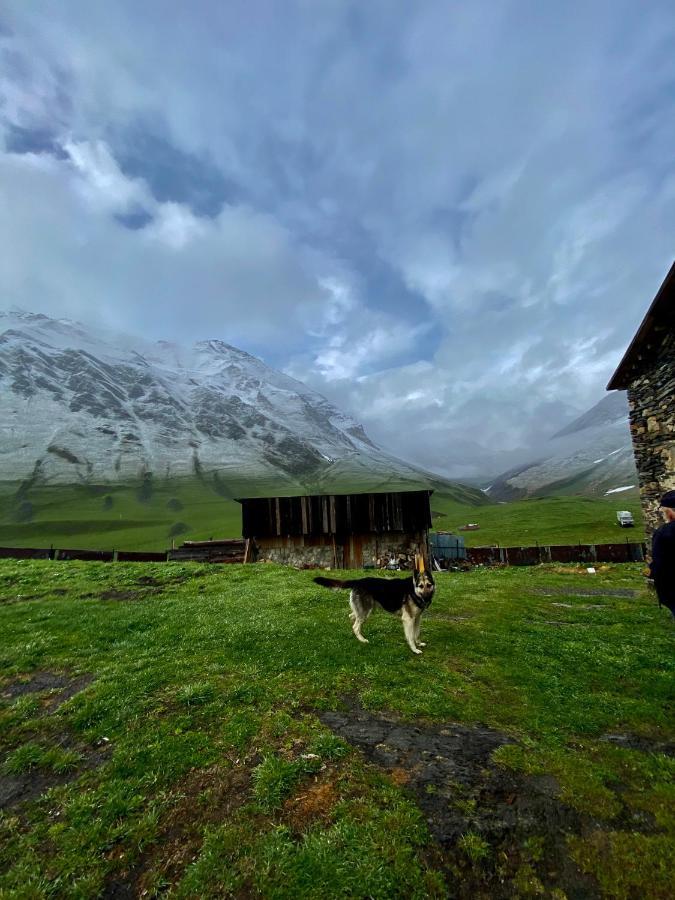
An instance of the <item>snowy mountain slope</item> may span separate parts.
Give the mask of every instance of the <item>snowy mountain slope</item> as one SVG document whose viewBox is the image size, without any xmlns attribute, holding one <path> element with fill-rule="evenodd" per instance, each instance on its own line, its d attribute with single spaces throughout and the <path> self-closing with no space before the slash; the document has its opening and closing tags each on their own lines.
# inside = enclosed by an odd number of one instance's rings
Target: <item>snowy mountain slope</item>
<svg viewBox="0 0 675 900">
<path fill-rule="evenodd" d="M 491 500 L 510 500 L 530 496 L 541 496 L 559 493 L 571 493 L 603 495 L 615 488 L 638 484 L 629 429 L 627 400 L 624 393 L 613 393 L 606 396 L 596 405 L 562 429 L 538 452 L 536 457 L 504 473 L 492 482 L 487 492 Z"/>
<path fill-rule="evenodd" d="M 105 335 L 70 321 L 22 312 L 0 313 L 0 480 L 36 483 L 100 483 L 135 480 L 150 475 L 169 478 L 214 473 L 221 491 L 232 496 L 287 491 L 418 487 L 429 480 L 427 474 L 384 453 L 370 441 L 360 425 L 303 384 L 266 366 L 262 361 L 221 341 L 205 341 L 188 348 L 165 342 L 150 343 L 133 338 Z"/>
<path fill-rule="evenodd" d="M 614 391 L 607 394 L 596 404 L 583 414 L 575 419 L 552 436 L 552 440 L 581 432 L 590 429 L 598 429 L 606 426 L 610 427 L 628 421 L 628 406 L 625 391 Z"/>
</svg>

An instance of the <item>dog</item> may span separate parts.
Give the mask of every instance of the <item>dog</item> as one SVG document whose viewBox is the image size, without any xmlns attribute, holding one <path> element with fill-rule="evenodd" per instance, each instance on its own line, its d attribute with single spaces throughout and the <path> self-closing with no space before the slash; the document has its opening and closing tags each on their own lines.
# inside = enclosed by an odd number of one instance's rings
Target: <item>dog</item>
<svg viewBox="0 0 675 900">
<path fill-rule="evenodd" d="M 349 589 L 353 635 L 362 643 L 369 643 L 360 630 L 377 603 L 390 613 L 401 613 L 405 638 L 412 652 L 418 655 L 422 653 L 422 647 L 426 646 L 419 638 L 422 612 L 431 604 L 435 588 L 434 578 L 426 569 L 423 557 L 417 556 L 416 566 L 412 576 L 406 579 L 392 579 L 372 577 L 350 580 L 340 580 L 321 577 L 313 578 L 317 584 L 334 590 Z"/>
</svg>

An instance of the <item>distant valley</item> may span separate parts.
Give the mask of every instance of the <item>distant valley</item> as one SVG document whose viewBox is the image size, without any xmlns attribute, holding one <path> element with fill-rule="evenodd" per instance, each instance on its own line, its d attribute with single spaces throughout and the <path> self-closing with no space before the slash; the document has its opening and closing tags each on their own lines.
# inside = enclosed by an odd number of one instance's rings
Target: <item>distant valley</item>
<svg viewBox="0 0 675 900">
<path fill-rule="evenodd" d="M 448 480 L 402 461 L 374 444 L 359 423 L 301 383 L 265 365 L 262 361 L 222 341 L 204 341 L 189 347 L 104 334 L 72 322 L 29 313 L 0 313 L 0 544 L 24 546 L 66 545 L 99 548 L 161 548 L 176 540 L 240 534 L 239 496 L 431 488 L 435 527 L 454 530 L 469 521 L 481 521 L 481 530 L 471 535 L 471 543 L 508 540 L 509 532 L 524 540 L 539 534 L 610 539 L 614 531 L 612 500 L 637 511 L 633 486 L 637 484 L 627 423 L 626 399 L 623 394 L 612 394 L 556 434 L 543 449 L 488 483 L 468 485 Z M 554 500 L 529 510 L 528 498 L 583 495 L 591 505 L 565 506 Z M 507 500 L 512 511 L 498 512 Z"/>
<path fill-rule="evenodd" d="M 595 497 L 614 496 L 618 499 L 623 492 L 636 492 L 638 483 L 629 428 L 627 399 L 623 392 L 613 392 L 605 396 L 592 408 L 559 431 L 546 443 L 521 464 L 508 470 L 484 485 L 485 492 L 493 501 L 508 501 L 532 497 L 579 495 Z"/>
</svg>

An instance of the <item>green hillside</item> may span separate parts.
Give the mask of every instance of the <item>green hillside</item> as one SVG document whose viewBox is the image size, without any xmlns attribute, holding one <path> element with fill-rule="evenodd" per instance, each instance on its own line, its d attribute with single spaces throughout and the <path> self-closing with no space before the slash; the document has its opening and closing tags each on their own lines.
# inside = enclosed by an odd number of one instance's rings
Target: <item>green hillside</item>
<svg viewBox="0 0 675 900">
<path fill-rule="evenodd" d="M 238 503 L 225 493 L 220 482 L 205 477 L 167 481 L 148 480 L 134 485 L 98 486 L 73 485 L 41 486 L 19 491 L 16 484 L 0 483 L 0 546 L 108 549 L 161 550 L 185 540 L 236 537 L 241 535 L 241 509 Z M 593 543 L 644 539 L 637 493 L 619 495 L 621 499 L 572 497 L 533 499 L 497 504 L 490 503 L 475 488 L 438 482 L 432 498 L 435 529 L 457 532 L 462 524 L 476 522 L 481 526 L 478 531 L 462 532 L 469 546 L 502 545 Z M 615 511 L 628 508 L 635 515 L 636 529 L 620 529 L 615 523 Z"/>
<path fill-rule="evenodd" d="M 434 513 L 434 529 L 460 533 L 468 546 L 522 546 L 540 544 L 606 543 L 628 540 L 633 541 L 645 540 L 639 499 L 636 492 L 627 492 L 607 498 L 571 497 L 536 498 L 471 508 L 440 495 L 432 495 L 432 509 Z M 630 529 L 622 529 L 616 523 L 616 510 L 632 511 L 636 525 Z M 458 532 L 459 526 L 470 523 L 479 523 L 480 529 L 476 531 Z"/>
<path fill-rule="evenodd" d="M 198 479 L 184 479 L 168 482 L 146 482 L 135 485 L 97 486 L 72 485 L 40 486 L 17 496 L 16 485 L 0 485 L 0 545 L 21 547 L 58 545 L 73 548 L 146 550 L 160 550 L 170 546 L 173 537 L 178 544 L 186 539 L 207 539 L 239 536 L 241 532 L 241 507 L 236 501 L 218 494 L 214 487 Z"/>
<path fill-rule="evenodd" d="M 237 537 L 241 536 L 241 506 L 232 498 L 231 485 L 226 486 L 217 476 L 211 474 L 198 478 L 175 479 L 170 481 L 149 478 L 132 485 L 64 485 L 19 487 L 14 483 L 0 483 L 0 546 L 81 548 L 94 549 L 160 550 L 170 547 L 173 538 L 177 545 L 186 540 Z M 467 511 L 467 515 L 485 501 L 480 491 L 458 484 L 438 481 L 445 502 L 452 503 Z M 279 493 L 277 486 L 269 485 L 269 495 Z"/>
</svg>

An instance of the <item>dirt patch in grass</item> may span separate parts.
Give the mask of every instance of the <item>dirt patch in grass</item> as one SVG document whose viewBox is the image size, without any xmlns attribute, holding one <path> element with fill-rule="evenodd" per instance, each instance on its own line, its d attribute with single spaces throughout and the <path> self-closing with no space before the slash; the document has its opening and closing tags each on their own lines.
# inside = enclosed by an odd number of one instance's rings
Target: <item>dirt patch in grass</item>
<svg viewBox="0 0 675 900">
<path fill-rule="evenodd" d="M 81 757 L 71 770 L 59 773 L 36 768 L 17 774 L 0 773 L 0 810 L 14 809 L 37 799 L 53 787 L 63 785 L 75 780 L 87 771 L 97 768 L 105 763 L 109 757 L 111 745 L 107 744 L 97 748 L 90 747 L 75 743 L 67 733 L 50 736 L 50 744 L 65 750 L 75 750 Z"/>
<path fill-rule="evenodd" d="M 434 613 L 430 613 L 427 617 L 429 621 L 433 620 L 437 621 L 458 622 L 462 622 L 469 621 L 474 617 L 468 616 L 450 615 Z"/>
<path fill-rule="evenodd" d="M 121 898 L 151 895 L 163 885 L 176 884 L 187 866 L 200 854 L 205 826 L 220 824 L 230 819 L 234 811 L 250 798 L 250 771 L 254 763 L 248 760 L 230 768 L 217 765 L 201 770 L 192 771 L 174 792 L 171 804 L 160 822 L 155 839 L 130 867 L 114 873 L 108 880 L 101 896 L 105 898 Z"/>
<path fill-rule="evenodd" d="M 209 573 L 200 572 L 186 574 L 181 573 L 162 581 L 150 575 L 139 576 L 133 583 L 138 588 L 126 587 L 124 589 L 112 588 L 96 593 L 89 593 L 82 595 L 82 599 L 96 599 L 106 602 L 133 602 L 145 600 L 155 595 L 163 593 L 177 585 L 199 578 L 205 577 Z"/>
<path fill-rule="evenodd" d="M 601 736 L 600 740 L 624 749 L 635 750 L 646 753 L 663 754 L 669 757 L 675 757 L 675 742 L 661 742 L 651 738 L 644 736 L 627 733 L 608 733 Z"/>
<path fill-rule="evenodd" d="M 338 794 L 333 780 L 334 772 L 312 784 L 306 785 L 300 794 L 287 800 L 285 807 L 286 819 L 293 830 L 301 834 L 305 832 L 309 826 L 320 820 L 326 820 L 330 818 L 334 807 L 338 799 Z"/>
<path fill-rule="evenodd" d="M 548 586 L 550 587 L 532 589 L 531 593 L 544 596 L 572 596 L 593 597 L 597 596 L 623 598 L 634 598 L 640 595 L 639 591 L 632 589 L 585 588 L 561 586 Z"/>
<path fill-rule="evenodd" d="M 79 758 L 73 767 L 63 772 L 44 770 L 38 766 L 31 767 L 25 772 L 14 773 L 5 771 L 0 766 L 0 809 L 6 810 L 36 799 L 52 787 L 67 783 L 79 777 L 84 771 L 98 767 L 106 760 L 110 749 L 110 743 L 97 748 L 77 743 L 67 731 L 49 735 L 49 747 L 78 753 Z M 0 690 L 0 698 L 12 701 L 29 694 L 45 694 L 38 716 L 48 716 L 55 712 L 68 700 L 80 692 L 92 682 L 93 676 L 87 674 L 76 676 L 45 671 L 36 671 L 27 678 L 20 678 L 6 684 Z"/>
<path fill-rule="evenodd" d="M 437 726 L 403 724 L 392 717 L 376 716 L 356 707 L 342 712 L 321 712 L 318 717 L 339 736 L 362 751 L 368 760 L 390 772 L 395 782 L 412 795 L 426 818 L 430 832 L 438 844 L 452 896 L 469 897 L 488 895 L 492 898 L 512 897 L 524 871 L 531 872 L 534 886 L 541 885 L 541 892 L 557 888 L 570 897 L 597 896 L 595 882 L 581 872 L 567 852 L 567 836 L 581 834 L 598 824 L 557 800 L 559 785 L 553 776 L 527 777 L 496 765 L 490 760 L 494 750 L 513 741 L 505 735 L 487 727 L 452 724 Z M 536 852 L 527 849 L 536 846 Z"/>
<path fill-rule="evenodd" d="M 152 576 L 141 576 L 136 579 L 136 584 L 153 587 L 163 587 L 162 583 Z"/>
<path fill-rule="evenodd" d="M 549 605 L 558 608 L 572 609 L 591 610 L 606 609 L 607 607 L 601 604 L 577 604 L 579 605 L 559 602 L 554 602 Z"/>
<path fill-rule="evenodd" d="M 33 673 L 27 678 L 18 678 L 0 688 L 0 699 L 11 701 L 25 695 L 38 693 L 55 692 L 46 697 L 44 705 L 49 712 L 53 712 L 69 699 L 81 691 L 92 682 L 93 676 L 86 674 L 77 676 L 61 673 L 55 673 L 47 671 L 38 671 Z"/>
<path fill-rule="evenodd" d="M 69 592 L 65 589 L 61 588 L 51 588 L 43 593 L 22 595 L 23 594 L 17 594 L 10 596 L 6 596 L 0 597 L 0 605 L 7 605 L 32 601 L 48 599 L 55 596 L 64 596 Z"/>
<path fill-rule="evenodd" d="M 91 596 L 103 601 L 123 602 L 134 601 L 138 601 L 146 599 L 150 596 L 161 591 L 161 587 L 152 589 L 146 588 L 142 591 L 134 590 L 126 590 L 110 589 Z"/>
</svg>

